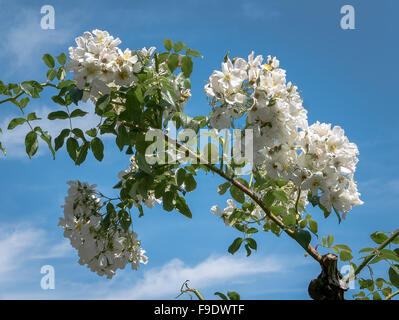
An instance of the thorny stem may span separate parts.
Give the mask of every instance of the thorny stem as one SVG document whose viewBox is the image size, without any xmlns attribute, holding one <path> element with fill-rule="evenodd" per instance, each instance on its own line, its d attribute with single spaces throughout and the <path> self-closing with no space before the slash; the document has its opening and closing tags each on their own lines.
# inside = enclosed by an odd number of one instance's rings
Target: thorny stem
<svg viewBox="0 0 399 320">
<path fill-rule="evenodd" d="M 395 296 L 399 294 L 399 290 L 398 290 L 393 293 L 389 295 L 385 298 L 385 300 L 389 300 Z"/>
<path fill-rule="evenodd" d="M 197 154 L 190 149 L 181 143 L 171 138 L 167 135 L 163 133 L 166 142 L 174 144 L 185 151 L 198 160 L 211 170 L 241 190 L 257 204 L 273 222 L 274 222 L 288 235 L 293 239 L 300 244 L 298 240 L 295 237 L 295 233 L 291 230 L 286 228 L 282 221 L 281 221 L 264 205 L 262 201 L 253 191 L 242 184 L 238 181 L 226 175 L 226 173 L 215 166 L 208 163 Z M 306 252 L 317 261 L 321 264 L 322 256 L 309 244 L 307 248 L 305 248 Z"/>
<path fill-rule="evenodd" d="M 360 273 L 361 270 L 377 255 L 378 255 L 379 251 L 383 249 L 395 239 L 399 234 L 399 229 L 395 230 L 392 235 L 387 239 L 379 246 L 375 249 L 374 253 L 370 255 L 370 256 L 364 259 L 362 263 L 358 266 L 354 272 L 354 274 L 355 276 Z M 349 279 L 349 277 L 347 280 L 348 283 Z M 399 293 L 394 293 L 397 294 Z"/>
</svg>

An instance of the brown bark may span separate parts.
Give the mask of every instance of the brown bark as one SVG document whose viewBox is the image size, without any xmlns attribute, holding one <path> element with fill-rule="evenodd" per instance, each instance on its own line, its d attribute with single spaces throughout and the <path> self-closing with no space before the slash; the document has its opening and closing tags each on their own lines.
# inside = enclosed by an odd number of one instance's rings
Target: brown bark
<svg viewBox="0 0 399 320">
<path fill-rule="evenodd" d="M 331 253 L 322 256 L 322 259 L 320 263 L 322 270 L 319 276 L 311 281 L 308 288 L 308 292 L 311 298 L 315 300 L 345 300 L 344 296 L 344 292 L 348 290 L 348 287 L 337 267 L 338 257 Z"/>
</svg>

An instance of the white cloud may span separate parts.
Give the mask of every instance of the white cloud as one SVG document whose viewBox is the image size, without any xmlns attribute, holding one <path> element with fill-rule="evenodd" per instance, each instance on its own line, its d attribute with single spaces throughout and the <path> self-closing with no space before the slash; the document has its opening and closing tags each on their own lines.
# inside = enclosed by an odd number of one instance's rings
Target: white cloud
<svg viewBox="0 0 399 320">
<path fill-rule="evenodd" d="M 0 241 L 0 282 L 3 282 L 14 279 L 16 274 L 20 275 L 26 265 L 30 263 L 33 259 L 44 259 L 65 257 L 71 254 L 70 245 L 63 242 L 50 245 L 45 231 L 43 230 L 25 226 L 20 226 L 12 228 L 9 226 L 0 226 L 0 232 L 1 236 Z"/>
<path fill-rule="evenodd" d="M 274 9 L 270 8 L 266 11 L 258 4 L 249 2 L 246 2 L 242 4 L 242 12 L 244 15 L 252 20 L 267 20 L 271 19 L 278 18 L 281 16 L 281 12 Z"/>
<path fill-rule="evenodd" d="M 210 256 L 210 257 L 194 266 L 189 266 L 179 259 L 174 259 L 159 268 L 150 269 L 144 273 L 143 278 L 137 281 L 131 288 L 121 290 L 118 292 L 113 291 L 107 298 L 112 299 L 143 299 L 170 298 L 176 296 L 179 291 L 182 284 L 185 280 L 190 280 L 190 285 L 198 289 L 202 289 L 210 286 L 215 287 L 227 281 L 238 280 L 243 277 L 267 273 L 283 271 L 284 267 L 282 263 L 273 258 L 261 258 L 253 257 L 249 258 L 243 257 L 221 256 Z"/>
<path fill-rule="evenodd" d="M 71 245 L 70 244 L 69 240 L 65 239 L 61 242 L 55 244 L 48 249 L 47 252 L 37 254 L 37 255 L 32 256 L 33 259 L 46 259 L 59 258 L 73 255 L 73 249 Z"/>
<path fill-rule="evenodd" d="M 4 232 L 4 230 L 1 231 L 2 237 L 0 240 L 0 281 L 3 280 L 8 279 L 10 275 L 13 271 L 17 269 L 28 259 L 27 254 L 33 249 L 40 243 L 43 235 L 41 231 L 33 229 L 24 229 L 22 230 L 16 230 L 12 232 Z"/>
<path fill-rule="evenodd" d="M 5 39 L 0 46 L 1 50 L 0 55 L 3 58 L 9 59 L 10 63 L 10 68 L 9 72 L 14 72 L 17 70 L 22 70 L 24 66 L 32 69 L 32 66 L 37 65 L 36 59 L 55 46 L 64 45 L 66 50 L 66 45 L 72 43 L 77 31 L 78 26 L 74 21 L 72 17 L 69 17 L 68 13 L 63 13 L 63 21 L 62 25 L 57 26 L 57 18 L 55 30 L 45 30 L 41 29 L 40 22 L 41 16 L 40 11 L 40 7 L 36 10 L 19 8 L 14 10 L 15 14 L 14 20 L 7 20 L 10 24 L 6 26 L 7 31 Z M 28 71 L 24 67 L 25 72 Z M 33 64 L 33 59 L 35 59 Z"/>
<path fill-rule="evenodd" d="M 174 299 L 180 291 L 180 287 L 186 280 L 190 280 L 189 285 L 204 292 L 209 289 L 214 289 L 233 284 L 237 286 L 250 283 L 264 275 L 273 274 L 274 279 L 278 275 L 292 273 L 295 268 L 309 262 L 301 258 L 281 255 L 265 257 L 255 255 L 251 257 L 223 255 L 219 256 L 212 255 L 195 265 L 186 264 L 181 260 L 175 258 L 158 267 L 149 268 L 143 265 L 139 274 L 131 270 L 119 271 L 118 276 L 111 280 L 98 277 L 77 264 L 73 251 L 68 242 L 64 241 L 52 244 L 48 234 L 45 230 L 37 229 L 28 226 L 19 226 L 10 231 L 10 227 L 2 225 L 0 229 L 2 236 L 0 240 L 0 282 L 6 290 L 0 292 L 0 298 L 5 299 L 138 299 Z M 47 260 L 66 256 L 68 260 L 62 261 L 61 269 L 56 268 L 56 290 L 45 292 L 39 286 L 37 281 L 40 259 Z M 69 271 L 77 268 L 82 271 L 76 276 Z M 86 273 L 85 280 L 80 278 Z M 271 289 L 285 290 L 276 288 Z"/>
</svg>

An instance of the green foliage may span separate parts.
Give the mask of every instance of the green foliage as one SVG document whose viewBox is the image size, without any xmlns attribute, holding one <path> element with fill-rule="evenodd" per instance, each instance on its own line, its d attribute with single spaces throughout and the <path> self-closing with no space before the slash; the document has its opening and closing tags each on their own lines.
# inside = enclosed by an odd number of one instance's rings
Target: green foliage
<svg viewBox="0 0 399 320">
<path fill-rule="evenodd" d="M 43 55 L 42 59 L 46 65 L 50 68 L 54 68 L 55 66 L 55 61 L 53 57 L 49 54 L 44 54 L 44 57 Z"/>
<path fill-rule="evenodd" d="M 42 85 L 36 81 L 26 81 L 21 83 L 20 87 L 25 93 L 33 98 L 38 98 L 40 97 L 39 93 L 44 90 L 43 89 Z"/>
<path fill-rule="evenodd" d="M 244 240 L 243 238 L 236 238 L 230 246 L 229 245 L 228 252 L 232 254 L 233 254 L 238 251 L 241 246 L 241 245 Z"/>
<path fill-rule="evenodd" d="M 311 235 L 308 231 L 304 230 L 296 230 L 294 234 L 295 239 L 296 239 L 301 246 L 306 249 L 310 243 L 311 241 Z"/>
<path fill-rule="evenodd" d="M 213 294 L 219 297 L 223 300 L 240 300 L 240 295 L 236 292 L 232 291 L 228 291 L 227 294 L 227 296 L 224 294 L 220 292 L 216 292 Z"/>
<path fill-rule="evenodd" d="M 91 142 L 91 149 L 95 158 L 99 161 L 103 161 L 102 160 L 104 156 L 104 146 L 102 140 L 97 137 L 95 137 Z"/>
<path fill-rule="evenodd" d="M 35 131 L 31 131 L 26 135 L 25 140 L 26 153 L 28 154 L 29 158 L 31 158 L 36 154 L 38 147 L 38 143 L 37 134 Z"/>
<path fill-rule="evenodd" d="M 240 203 L 244 203 L 245 199 L 245 196 L 243 191 L 234 185 L 230 187 L 230 193 L 234 200 L 235 200 Z"/>
</svg>

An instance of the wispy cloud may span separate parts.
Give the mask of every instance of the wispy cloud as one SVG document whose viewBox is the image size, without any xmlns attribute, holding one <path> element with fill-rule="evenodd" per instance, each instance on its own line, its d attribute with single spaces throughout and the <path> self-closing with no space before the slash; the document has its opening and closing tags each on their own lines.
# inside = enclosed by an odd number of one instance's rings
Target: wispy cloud
<svg viewBox="0 0 399 320">
<path fill-rule="evenodd" d="M 278 18 L 281 16 L 281 12 L 272 8 L 270 5 L 267 11 L 263 9 L 264 6 L 251 2 L 246 2 L 242 4 L 242 14 L 252 20 L 267 20 L 271 19 Z"/>
<path fill-rule="evenodd" d="M 1 236 L 0 241 L 0 282 L 4 282 L 16 278 L 16 274 L 20 275 L 25 265 L 29 263 L 34 259 L 44 259 L 65 257 L 71 254 L 71 250 L 67 246 L 65 242 L 50 244 L 50 245 L 44 230 L 26 226 L 19 226 L 11 228 L 10 226 L 0 226 L 0 232 Z"/>
<path fill-rule="evenodd" d="M 275 259 L 271 258 L 254 258 L 223 256 L 210 256 L 210 257 L 194 266 L 187 265 L 179 259 L 174 259 L 159 268 L 150 269 L 144 273 L 143 277 L 128 289 L 124 289 L 117 292 L 114 291 L 106 297 L 109 299 L 142 299 L 169 298 L 175 296 L 179 291 L 182 284 L 185 280 L 190 280 L 190 283 L 198 289 L 203 289 L 211 286 L 215 287 L 227 281 L 238 280 L 243 277 L 252 276 L 256 274 L 260 274 L 276 272 L 281 272 L 284 268 L 282 263 Z"/>
<path fill-rule="evenodd" d="M 77 30 L 78 26 L 74 21 L 72 16 L 68 18 L 68 13 L 63 13 L 63 24 L 52 30 L 45 30 L 41 29 L 40 22 L 41 17 L 40 12 L 40 8 L 38 5 L 37 10 L 20 8 L 14 8 L 15 12 L 14 19 L 7 20 L 9 25 L 5 26 L 7 30 L 5 39 L 0 44 L 0 57 L 9 61 L 9 68 L 8 73 L 14 73 L 23 69 L 26 74 L 28 66 L 30 71 L 34 65 L 36 65 L 37 58 L 44 54 L 43 50 L 50 50 L 57 46 L 62 45 L 66 47 L 66 45 L 72 43 Z"/>
<path fill-rule="evenodd" d="M 31 249 L 36 247 L 41 240 L 43 235 L 41 231 L 33 229 L 24 229 L 22 230 L 16 230 L 12 232 L 1 232 L 2 236 L 0 240 L 0 281 L 8 279 L 10 274 L 15 270 L 19 268 L 28 259 L 27 254 Z"/>
<path fill-rule="evenodd" d="M 2 225 L 0 229 L 1 233 L 0 244 L 0 282 L 3 288 L 8 287 L 13 290 L 0 290 L 0 298 L 7 299 L 141 299 L 173 299 L 180 292 L 180 288 L 184 281 L 190 280 L 190 285 L 202 291 L 234 285 L 241 286 L 261 277 L 273 274 L 273 278 L 286 274 L 307 262 L 296 257 L 278 256 L 253 256 L 248 258 L 243 255 L 236 256 L 224 255 L 212 255 L 196 264 L 188 264 L 176 258 L 156 267 L 143 266 L 139 273 L 129 270 L 120 270 L 115 278 L 110 280 L 91 274 L 82 281 L 81 276 L 89 271 L 78 265 L 72 248 L 66 240 L 52 244 L 48 232 L 43 230 L 27 226 L 19 226 L 10 230 L 9 226 Z M 40 259 L 47 264 L 49 259 L 63 258 L 67 260 L 54 264 L 56 271 L 56 290 L 44 291 L 39 286 Z M 75 275 L 69 271 L 77 268 L 83 272 L 79 275 Z M 16 287 L 16 280 L 22 285 Z"/>
</svg>

